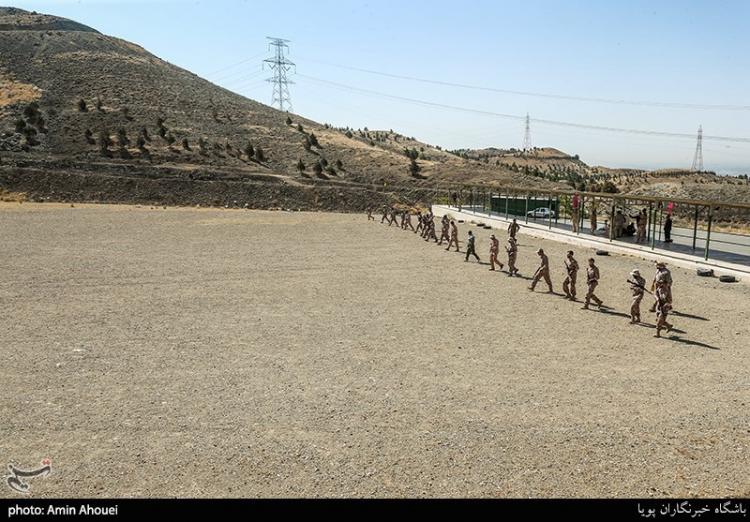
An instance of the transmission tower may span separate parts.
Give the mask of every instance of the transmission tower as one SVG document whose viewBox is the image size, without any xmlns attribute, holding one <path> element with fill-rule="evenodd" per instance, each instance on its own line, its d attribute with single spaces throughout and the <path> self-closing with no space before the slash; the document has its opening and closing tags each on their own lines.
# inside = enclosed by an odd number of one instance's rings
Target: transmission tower
<svg viewBox="0 0 750 522">
<path fill-rule="evenodd" d="M 523 146 L 523 151 L 526 152 L 530 151 L 532 147 L 531 145 L 530 124 L 530 118 L 528 112 L 525 119 L 525 130 Z"/>
<path fill-rule="evenodd" d="M 272 105 L 278 105 L 279 110 L 284 111 L 292 111 L 292 106 L 288 86 L 295 83 L 287 78 L 287 73 L 294 68 L 296 72 L 296 65 L 285 57 L 285 51 L 288 52 L 289 48 L 287 44 L 288 40 L 278 38 L 266 37 L 270 40 L 269 49 L 274 48 L 274 56 L 264 60 L 264 63 L 268 63 L 270 68 L 273 72 L 274 76 L 265 80 L 273 84 Z"/>
<path fill-rule="evenodd" d="M 696 148 L 691 170 L 701 172 L 704 170 L 703 162 L 702 145 L 703 136 L 702 125 L 699 125 Z"/>
</svg>

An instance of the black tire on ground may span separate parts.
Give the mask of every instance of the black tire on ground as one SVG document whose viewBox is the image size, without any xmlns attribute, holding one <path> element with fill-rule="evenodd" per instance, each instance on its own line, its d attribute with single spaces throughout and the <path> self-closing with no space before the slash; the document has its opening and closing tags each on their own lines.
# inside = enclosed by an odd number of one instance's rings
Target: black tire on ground
<svg viewBox="0 0 750 522">
<path fill-rule="evenodd" d="M 723 275 L 719 277 L 719 281 L 726 283 L 732 283 L 737 281 L 737 280 L 734 276 L 728 275 Z"/>
<path fill-rule="evenodd" d="M 597 250 L 596 253 L 596 255 L 601 256 L 608 256 L 609 254 L 609 252 L 604 250 Z"/>
<path fill-rule="evenodd" d="M 703 277 L 713 277 L 714 273 L 713 269 L 699 268 L 697 270 L 697 275 Z"/>
</svg>

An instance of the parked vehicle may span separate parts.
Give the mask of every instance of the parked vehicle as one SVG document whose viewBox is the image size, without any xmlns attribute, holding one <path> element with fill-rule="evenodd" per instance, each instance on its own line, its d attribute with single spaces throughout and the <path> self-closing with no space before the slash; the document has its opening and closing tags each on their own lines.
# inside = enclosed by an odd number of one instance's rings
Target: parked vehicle
<svg viewBox="0 0 750 522">
<path fill-rule="evenodd" d="M 549 208 L 544 207 L 540 207 L 528 212 L 527 215 L 528 217 L 539 218 L 555 218 L 556 214 L 555 214 L 554 210 L 550 210 Z"/>
</svg>

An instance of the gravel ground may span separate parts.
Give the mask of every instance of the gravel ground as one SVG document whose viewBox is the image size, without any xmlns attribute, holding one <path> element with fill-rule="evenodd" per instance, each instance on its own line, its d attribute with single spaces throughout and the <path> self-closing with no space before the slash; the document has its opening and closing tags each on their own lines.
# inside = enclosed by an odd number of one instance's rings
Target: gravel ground
<svg viewBox="0 0 750 522">
<path fill-rule="evenodd" d="M 627 256 L 597 257 L 603 277 L 597 294 L 613 309 L 585 311 L 558 296 L 526 290 L 529 281 L 509 278 L 417 238 L 414 234 L 367 221 L 364 215 L 44 204 L 0 205 L 0 360 L 0 463 L 34 468 L 45 457 L 52 459 L 52 476 L 31 480 L 32 496 L 305 497 L 396 496 L 505 497 L 750 496 L 750 358 L 749 285 L 726 285 L 674 268 L 677 334 L 655 340 L 652 327 L 628 325 L 629 294 L 625 280 L 630 269 L 638 266 L 650 281 L 653 265 Z M 560 291 L 566 245 L 521 236 L 518 266 L 524 275 L 533 274 L 539 245 L 550 254 L 554 287 Z M 479 230 L 478 252 L 486 262 L 489 231 Z M 591 252 L 577 252 L 582 267 Z M 16 495 L 3 484 L 0 496 Z M 470 225 L 459 226 L 463 240 Z"/>
</svg>

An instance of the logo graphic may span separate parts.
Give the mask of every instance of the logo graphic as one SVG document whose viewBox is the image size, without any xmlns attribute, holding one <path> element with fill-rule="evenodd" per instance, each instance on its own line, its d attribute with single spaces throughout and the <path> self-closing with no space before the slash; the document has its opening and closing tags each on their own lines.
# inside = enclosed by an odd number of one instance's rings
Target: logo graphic
<svg viewBox="0 0 750 522">
<path fill-rule="evenodd" d="M 6 482 L 11 489 L 22 494 L 28 494 L 30 491 L 30 484 L 25 481 L 36 478 L 41 476 L 46 478 L 51 472 L 51 463 L 50 459 L 46 458 L 41 461 L 41 467 L 33 470 L 25 470 L 17 467 L 13 464 L 8 464 L 8 470 L 10 474 L 6 477 Z"/>
</svg>

